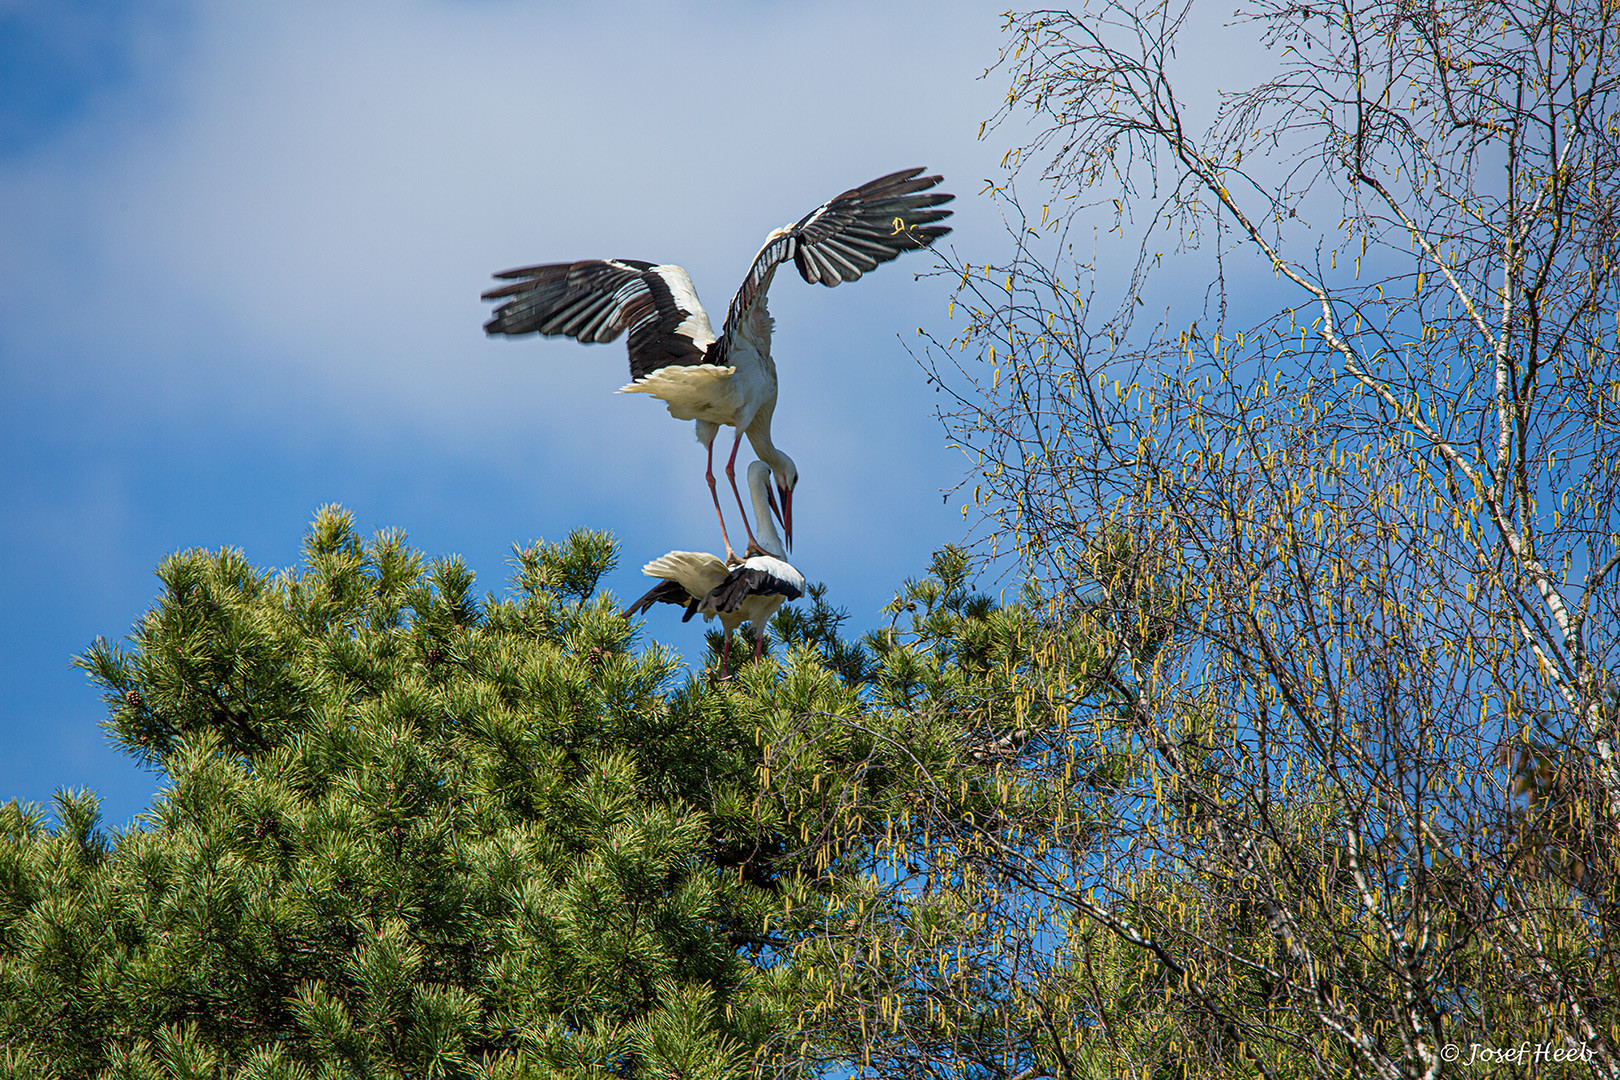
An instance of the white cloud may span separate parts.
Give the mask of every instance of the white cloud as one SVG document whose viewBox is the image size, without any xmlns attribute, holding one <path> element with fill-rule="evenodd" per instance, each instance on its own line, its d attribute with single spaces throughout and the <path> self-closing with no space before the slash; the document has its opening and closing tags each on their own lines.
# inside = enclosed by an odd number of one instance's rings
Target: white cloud
<svg viewBox="0 0 1620 1080">
<path fill-rule="evenodd" d="M 652 403 L 611 395 L 626 375 L 623 348 L 552 341 L 485 341 L 478 295 L 492 271 L 535 260 L 624 255 L 683 263 L 709 307 L 721 309 L 763 234 L 840 190 L 891 169 L 920 163 L 945 172 L 949 189 L 969 196 L 1000 154 L 973 137 L 997 90 L 972 78 L 993 55 L 999 18 L 990 9 L 932 4 L 634 5 L 296 3 L 199 6 L 180 63 L 142 91 L 163 107 L 137 112 L 112 103 L 34 159 L 0 174 L 0 198 L 27 213 L 3 238 L 26 252 L 26 263 L 0 275 L 13 299 L 1 309 L 14 355 L 59 350 L 124 408 L 133 394 L 176 422 L 201 409 L 218 419 L 297 431 L 337 424 L 380 438 L 430 438 L 456 454 L 588 454 L 602 471 L 653 492 L 700 463 L 701 454 Z M 895 401 L 863 390 L 874 368 L 907 364 L 892 335 L 936 314 L 918 310 L 905 260 L 827 297 L 787 277 L 773 291 L 784 374 L 783 429 L 800 431 L 794 456 L 813 474 L 819 433 L 866 440 L 883 454 Z M 908 369 L 904 381 L 878 374 L 902 410 L 926 410 L 928 397 Z M 808 427 L 804 406 L 854 414 Z M 971 233 L 974 203 L 961 199 L 956 224 Z"/>
</svg>

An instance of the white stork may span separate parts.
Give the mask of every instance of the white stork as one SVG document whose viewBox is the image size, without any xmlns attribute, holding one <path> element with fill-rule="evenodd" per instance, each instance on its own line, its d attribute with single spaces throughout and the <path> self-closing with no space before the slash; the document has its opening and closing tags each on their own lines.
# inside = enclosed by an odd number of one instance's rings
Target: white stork
<svg viewBox="0 0 1620 1080">
<path fill-rule="evenodd" d="M 771 489 L 771 469 L 758 459 L 748 466 L 748 482 L 758 524 L 758 535 L 749 546 L 747 559 L 725 561 L 709 553 L 675 551 L 648 562 L 642 572 L 665 580 L 623 610 L 626 618 L 641 614 L 660 601 L 685 606 L 684 622 L 701 613 L 706 620 L 718 617 L 724 629 L 721 678 L 729 675 L 729 645 L 732 632 L 746 620 L 755 626 L 755 659 L 760 658 L 766 622 L 785 601 L 798 598 L 805 590 L 805 577 L 788 562 L 771 516 L 777 509 Z"/>
<path fill-rule="evenodd" d="M 769 465 L 781 498 L 782 525 L 790 548 L 792 541 L 792 493 L 799 477 L 793 461 L 771 443 L 770 426 L 777 396 L 777 376 L 770 349 L 773 324 L 765 297 L 777 266 L 791 258 L 805 281 L 830 286 L 851 280 L 908 250 L 928 246 L 951 229 L 935 224 L 952 212 L 935 208 L 954 197 L 931 189 L 942 179 L 915 168 L 896 172 L 840 194 L 791 225 L 770 232 L 730 304 L 718 338 L 685 270 L 638 260 L 593 260 L 522 267 L 493 275 L 513 282 L 484 292 L 483 300 L 503 300 L 485 326 L 486 334 L 569 336 L 585 343 L 610 342 L 627 329 L 632 381 L 620 391 L 648 393 L 664 401 L 672 417 L 696 421 L 696 435 L 707 451 L 706 473 L 728 559 L 735 559 L 720 508 L 712 466 L 713 442 L 721 425 L 737 429 L 726 472 L 751 542 L 755 539 L 735 481 L 734 464 L 741 438 L 746 433 L 758 458 Z"/>
</svg>

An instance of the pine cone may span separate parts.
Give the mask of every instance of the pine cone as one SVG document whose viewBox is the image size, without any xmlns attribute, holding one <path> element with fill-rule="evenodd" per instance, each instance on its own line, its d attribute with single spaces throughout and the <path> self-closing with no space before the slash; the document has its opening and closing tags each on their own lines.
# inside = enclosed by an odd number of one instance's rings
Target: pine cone
<svg viewBox="0 0 1620 1080">
<path fill-rule="evenodd" d="M 436 645 L 428 649 L 426 655 L 427 663 L 431 666 L 435 666 L 444 662 L 446 655 L 444 650 Z"/>
<path fill-rule="evenodd" d="M 593 666 L 601 666 L 609 652 L 599 647 L 592 647 L 587 653 L 585 658 L 587 662 Z"/>
<path fill-rule="evenodd" d="M 124 693 L 124 699 L 127 707 L 133 710 L 140 710 L 144 705 L 144 696 L 140 690 L 136 689 L 130 689 Z"/>
</svg>

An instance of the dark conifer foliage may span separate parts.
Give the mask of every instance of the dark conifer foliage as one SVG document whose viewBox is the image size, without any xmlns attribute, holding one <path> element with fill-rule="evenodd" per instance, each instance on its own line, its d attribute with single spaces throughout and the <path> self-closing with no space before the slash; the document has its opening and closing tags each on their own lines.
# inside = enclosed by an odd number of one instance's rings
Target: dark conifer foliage
<svg viewBox="0 0 1620 1080">
<path fill-rule="evenodd" d="M 740 946 L 756 940 L 775 871 L 756 860 L 746 876 L 720 870 L 760 847 L 748 816 L 713 812 L 751 802 L 753 737 L 716 710 L 698 712 L 664 696 L 680 678 L 677 659 L 660 649 L 631 653 L 632 627 L 592 593 L 615 557 L 608 537 L 583 532 L 517 553 L 514 595 L 477 598 L 471 573 L 455 558 L 427 564 L 394 533 L 362 542 L 346 513 L 328 508 L 311 527 L 302 568 L 277 575 L 254 568 L 236 551 L 177 553 L 158 568 L 163 590 L 124 648 L 98 641 L 80 661 L 107 693 L 109 730 L 120 745 L 162 771 L 166 784 L 149 814 L 126 834 L 107 834 L 92 796 L 63 792 L 50 813 L 9 803 L 0 812 L 0 1058 L 16 1076 L 438 1076 L 591 1072 L 720 1075 L 734 1071 L 775 1017 Z"/>
<path fill-rule="evenodd" d="M 894 871 L 930 820 L 982 814 L 999 779 L 969 752 L 1031 671 L 1016 655 L 1031 616 L 970 592 L 961 555 L 947 550 L 894 604 L 895 626 L 852 642 L 821 586 L 773 622 L 774 648 L 723 682 L 649 641 L 597 587 L 617 555 L 611 537 L 586 531 L 516 551 L 509 595 L 475 594 L 472 573 L 455 557 L 428 562 L 395 532 L 360 538 L 348 513 L 328 507 L 312 523 L 300 567 L 267 573 L 233 550 L 179 552 L 157 568 L 162 590 L 123 646 L 98 640 L 79 661 L 106 696 L 110 737 L 164 778 L 153 808 L 124 833 L 103 830 L 93 795 L 62 791 L 52 807 L 0 805 L 0 1076 L 185 1079 L 196 1077 L 813 1077 L 869 1057 L 871 972 L 848 951 L 852 911 L 905 908 L 910 884 Z M 946 1061 L 958 1037 L 948 1033 L 917 1051 Z"/>
</svg>

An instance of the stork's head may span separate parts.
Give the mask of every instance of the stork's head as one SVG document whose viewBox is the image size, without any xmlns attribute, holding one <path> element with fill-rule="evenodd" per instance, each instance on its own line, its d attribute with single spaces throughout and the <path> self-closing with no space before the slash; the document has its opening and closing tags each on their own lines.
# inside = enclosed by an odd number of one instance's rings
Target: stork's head
<svg viewBox="0 0 1620 1080">
<path fill-rule="evenodd" d="M 748 465 L 748 482 L 755 502 L 756 516 L 762 529 L 768 525 L 780 525 L 783 537 L 777 538 L 775 526 L 768 530 L 773 543 L 785 539 L 781 546 L 788 551 L 792 547 L 792 493 L 798 481 L 797 469 L 791 459 L 772 446 L 756 446 L 757 459 Z M 767 506 L 771 520 L 766 520 Z"/>
</svg>

